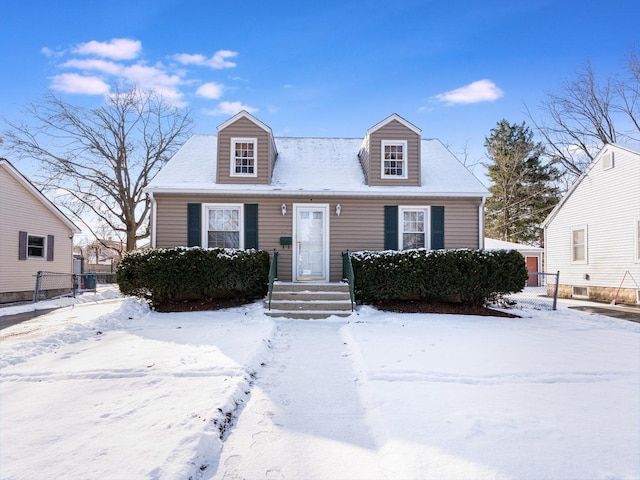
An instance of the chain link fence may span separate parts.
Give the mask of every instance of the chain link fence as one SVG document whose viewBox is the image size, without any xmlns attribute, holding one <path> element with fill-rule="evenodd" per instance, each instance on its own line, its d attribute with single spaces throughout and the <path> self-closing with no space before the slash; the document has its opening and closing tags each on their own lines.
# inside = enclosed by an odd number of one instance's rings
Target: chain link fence
<svg viewBox="0 0 640 480">
<path fill-rule="evenodd" d="M 74 274 L 44 271 L 40 271 L 34 276 L 36 277 L 33 298 L 33 302 L 50 299 L 65 297 L 74 297 L 79 293 L 90 291 L 95 293 L 97 288 L 97 283 L 115 283 L 115 273 L 98 273 L 92 272 L 81 274 Z"/>
<path fill-rule="evenodd" d="M 538 310 L 556 310 L 557 306 L 557 302 L 559 279 L 560 272 L 553 273 L 541 272 L 529 272 L 529 277 L 527 283 L 523 291 L 516 294 L 511 295 L 506 298 L 507 302 L 512 303 L 514 308 L 528 308 Z"/>
</svg>

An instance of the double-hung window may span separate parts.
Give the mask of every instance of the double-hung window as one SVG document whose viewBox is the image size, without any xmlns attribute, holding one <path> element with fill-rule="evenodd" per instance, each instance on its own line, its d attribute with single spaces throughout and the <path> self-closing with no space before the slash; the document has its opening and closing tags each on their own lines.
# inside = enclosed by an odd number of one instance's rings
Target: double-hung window
<svg viewBox="0 0 640 480">
<path fill-rule="evenodd" d="M 582 226 L 578 227 L 571 228 L 571 258 L 573 263 L 587 263 L 588 254 L 587 247 L 587 230 L 586 226 Z"/>
<path fill-rule="evenodd" d="M 29 258 L 45 258 L 45 253 L 46 237 L 42 236 L 32 235 L 28 235 L 27 242 L 27 254 Z"/>
<path fill-rule="evenodd" d="M 244 248 L 243 245 L 242 227 L 243 223 L 242 212 L 243 212 L 242 205 L 227 204 L 205 205 L 206 243 L 205 248 Z"/>
<path fill-rule="evenodd" d="M 640 262 L 640 219 L 636 219 L 635 224 L 635 260 L 636 262 Z"/>
<path fill-rule="evenodd" d="M 257 138 L 231 138 L 231 176 L 240 176 L 257 177 Z"/>
<path fill-rule="evenodd" d="M 424 248 L 430 248 L 429 241 L 429 211 L 428 207 L 400 207 L 400 250 Z"/>
<path fill-rule="evenodd" d="M 381 140 L 381 147 L 382 158 L 381 171 L 381 178 L 396 178 L 407 179 L 407 140 Z"/>
</svg>

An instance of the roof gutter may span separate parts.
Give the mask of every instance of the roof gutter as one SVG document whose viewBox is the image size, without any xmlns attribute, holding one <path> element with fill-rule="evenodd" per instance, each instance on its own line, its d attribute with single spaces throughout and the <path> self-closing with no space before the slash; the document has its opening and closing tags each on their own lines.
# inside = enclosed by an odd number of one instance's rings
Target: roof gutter
<svg viewBox="0 0 640 480">
<path fill-rule="evenodd" d="M 410 191 L 347 191 L 325 190 L 279 190 L 275 189 L 271 190 L 258 190 L 248 189 L 242 190 L 201 188 L 189 189 L 183 189 L 156 187 L 148 187 L 144 191 L 149 194 L 201 194 L 210 195 L 243 196 L 251 195 L 265 197 L 290 197 L 303 196 L 326 197 L 349 197 L 354 198 L 361 197 L 376 198 L 397 198 L 401 197 L 410 198 L 420 197 L 425 198 L 482 198 L 483 205 L 487 197 L 490 196 L 489 192 L 432 192 Z"/>
</svg>

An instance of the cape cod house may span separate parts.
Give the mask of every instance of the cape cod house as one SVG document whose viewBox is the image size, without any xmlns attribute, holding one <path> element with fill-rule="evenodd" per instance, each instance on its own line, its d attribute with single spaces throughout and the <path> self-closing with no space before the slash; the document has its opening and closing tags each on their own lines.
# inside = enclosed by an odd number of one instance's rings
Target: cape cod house
<svg viewBox="0 0 640 480">
<path fill-rule="evenodd" d="M 395 113 L 368 130 L 362 138 L 306 138 L 274 137 L 270 128 L 245 110 L 219 125 L 217 135 L 196 135 L 190 138 L 145 188 L 152 201 L 152 247 L 188 246 L 252 248 L 278 252 L 278 279 L 289 282 L 336 282 L 342 279 L 342 251 L 422 248 L 483 248 L 483 206 L 489 191 L 436 139 L 421 139 L 421 130 Z"/>
<path fill-rule="evenodd" d="M 80 229 L 67 217 L 6 159 L 0 159 L 0 303 L 33 300 L 37 271 L 46 271 L 73 274 L 73 237 L 75 233 L 80 233 Z"/>
<path fill-rule="evenodd" d="M 640 145 L 607 144 L 596 156 L 586 170 L 576 181 L 543 223 L 545 242 L 545 269 L 549 272 L 560 271 L 559 296 L 564 297 L 587 298 L 620 303 L 635 303 L 640 301 Z"/>
</svg>

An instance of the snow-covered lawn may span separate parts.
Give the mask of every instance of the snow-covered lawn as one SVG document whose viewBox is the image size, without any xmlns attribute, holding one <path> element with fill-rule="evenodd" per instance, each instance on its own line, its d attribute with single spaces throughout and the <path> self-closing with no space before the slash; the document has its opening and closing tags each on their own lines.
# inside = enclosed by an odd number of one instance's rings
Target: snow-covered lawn
<svg viewBox="0 0 640 480">
<path fill-rule="evenodd" d="M 275 320 L 264 316 L 261 303 L 219 312 L 151 313 L 146 306 L 109 288 L 71 300 L 44 302 L 37 307 L 67 305 L 52 313 L 0 330 L 0 479 L 117 479 L 336 478 L 399 479 L 595 479 L 640 479 L 640 324 L 568 310 L 561 305 L 559 311 L 520 310 L 521 318 L 385 313 L 366 306 L 347 319 L 332 318 L 322 321 Z M 0 307 L 0 317 L 32 307 Z"/>
</svg>

